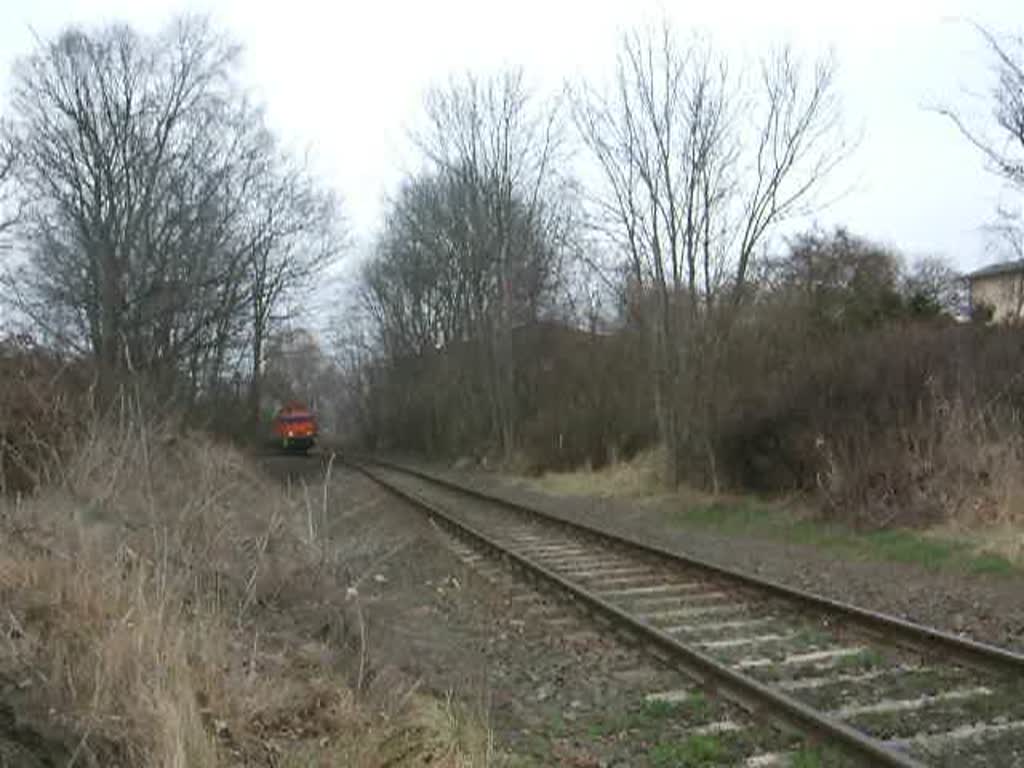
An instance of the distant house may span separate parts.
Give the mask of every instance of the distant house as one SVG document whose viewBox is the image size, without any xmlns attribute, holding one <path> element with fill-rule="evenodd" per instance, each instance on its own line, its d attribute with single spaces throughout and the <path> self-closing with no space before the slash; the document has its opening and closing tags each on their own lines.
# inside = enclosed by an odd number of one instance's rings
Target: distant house
<svg viewBox="0 0 1024 768">
<path fill-rule="evenodd" d="M 972 314 L 991 310 L 991 321 L 996 322 L 1017 322 L 1024 319 L 1024 266 L 1024 259 L 988 265 L 967 275 L 970 304 Z"/>
</svg>

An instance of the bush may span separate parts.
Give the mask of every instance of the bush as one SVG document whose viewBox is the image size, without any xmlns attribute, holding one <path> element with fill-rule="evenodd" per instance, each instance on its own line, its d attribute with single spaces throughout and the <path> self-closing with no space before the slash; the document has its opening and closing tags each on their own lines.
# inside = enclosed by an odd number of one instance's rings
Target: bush
<svg viewBox="0 0 1024 768">
<path fill-rule="evenodd" d="M 68 361 L 34 345 L 29 338 L 17 337 L 0 341 L 0 473 L 0 494 L 29 492 L 59 473 L 69 450 L 84 428 L 89 412 L 89 375 L 84 365 Z"/>
<path fill-rule="evenodd" d="M 643 341 L 631 328 L 614 335 L 593 334 L 554 323 L 537 323 L 519 326 L 501 339 L 496 354 L 501 358 L 507 386 L 507 415 L 512 427 L 517 466 L 526 471 L 564 469 L 587 464 L 596 467 L 632 454 L 655 441 Z M 368 448 L 420 452 L 432 456 L 500 456 L 500 438 L 495 433 L 494 405 L 480 360 L 486 353 L 477 342 L 461 342 L 419 357 L 408 357 L 372 368 L 373 386 L 368 388 L 366 411 L 371 414 L 362 436 Z"/>
<path fill-rule="evenodd" d="M 1006 483 L 1024 468 L 1021 421 L 1024 410 L 1024 338 L 1011 329 L 933 324 L 892 326 L 810 342 L 788 366 L 778 366 L 764 354 L 746 359 L 751 369 L 722 411 L 726 415 L 717 438 L 720 460 L 734 486 L 763 491 L 805 490 L 819 493 L 828 513 L 869 525 L 933 523 L 949 515 L 1016 516 L 1014 490 Z"/>
</svg>

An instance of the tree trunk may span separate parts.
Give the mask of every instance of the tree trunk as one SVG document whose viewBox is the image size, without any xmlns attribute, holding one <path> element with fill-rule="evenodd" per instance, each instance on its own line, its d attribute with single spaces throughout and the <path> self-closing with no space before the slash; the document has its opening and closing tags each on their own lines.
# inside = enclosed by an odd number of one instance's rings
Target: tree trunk
<svg viewBox="0 0 1024 768">
<path fill-rule="evenodd" d="M 255 427 L 259 425 L 260 419 L 260 409 L 262 397 L 262 366 L 263 334 L 261 328 L 256 328 L 253 333 L 252 350 L 252 375 L 249 388 L 249 417 L 251 425 Z"/>
</svg>

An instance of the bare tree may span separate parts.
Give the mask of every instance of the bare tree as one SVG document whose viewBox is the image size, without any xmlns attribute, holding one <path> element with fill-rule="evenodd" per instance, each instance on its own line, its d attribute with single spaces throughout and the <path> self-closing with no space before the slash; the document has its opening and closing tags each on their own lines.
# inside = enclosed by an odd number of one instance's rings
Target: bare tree
<svg viewBox="0 0 1024 768">
<path fill-rule="evenodd" d="M 315 181 L 307 171 L 289 158 L 271 155 L 272 164 L 256 184 L 251 198 L 245 232 L 244 256 L 245 286 L 244 300 L 247 308 L 251 354 L 251 374 L 249 394 L 250 417 L 258 422 L 262 391 L 265 344 L 275 325 L 287 319 L 286 301 L 312 288 L 316 278 L 337 258 L 344 241 L 338 203 L 334 196 L 319 189 Z"/>
<path fill-rule="evenodd" d="M 195 398 L 251 359 L 254 392 L 258 400 L 262 342 L 282 302 L 335 251 L 335 201 L 318 190 L 309 174 L 277 148 L 258 108 L 251 104 L 234 77 L 238 49 L 201 18 L 185 17 L 152 38 L 124 26 L 112 26 L 93 31 L 70 29 L 16 64 L 12 122 L 5 134 L 19 161 L 15 168 L 16 193 L 24 214 L 19 234 L 27 260 L 3 279 L 22 309 L 50 339 L 94 355 L 106 392 L 129 371 L 144 372 L 167 394 Z"/>
<path fill-rule="evenodd" d="M 11 187 L 11 182 L 13 175 L 16 155 L 12 146 L 5 138 L 5 132 L 0 126 L 0 237 L 15 224 L 18 218 L 17 211 L 12 209 L 13 205 Z"/>
<path fill-rule="evenodd" d="M 996 131 L 994 135 L 985 128 L 974 125 L 972 119 L 960 110 L 949 106 L 938 107 L 937 111 L 951 120 L 963 136 L 982 152 L 993 170 L 1019 191 L 1024 191 L 1024 36 L 1000 36 L 979 24 L 972 24 L 989 49 L 995 81 L 991 89 L 991 115 Z"/>
<path fill-rule="evenodd" d="M 806 209 L 820 183 L 844 155 L 832 58 L 819 61 L 808 74 L 788 48 L 767 54 L 752 81 L 732 69 L 707 41 L 696 37 L 682 45 L 667 24 L 656 30 L 630 33 L 624 38 L 614 83 L 606 92 L 582 85 L 575 94 L 574 115 L 581 134 L 604 174 L 604 191 L 594 199 L 596 223 L 629 257 L 633 297 L 646 307 L 640 315 L 651 336 L 654 394 L 661 435 L 667 450 L 667 481 L 678 483 L 684 452 L 697 448 L 706 458 L 710 481 L 717 487 L 717 473 L 712 443 L 717 358 L 731 319 L 746 295 L 753 260 L 773 225 Z"/>
<path fill-rule="evenodd" d="M 939 315 L 956 316 L 965 310 L 966 288 L 964 279 L 947 260 L 937 256 L 925 256 L 915 260 L 911 266 L 909 274 L 905 278 L 903 290 L 913 313 L 919 316 Z"/>
<path fill-rule="evenodd" d="M 457 340 L 464 340 L 472 335 L 468 309 L 469 275 L 460 268 L 461 259 L 455 244 L 459 238 L 459 201 L 455 192 L 456 180 L 435 174 L 407 180 L 391 204 L 372 260 L 365 265 L 362 276 L 362 306 L 373 320 L 379 348 L 392 360 L 407 355 L 418 356 Z"/>
<path fill-rule="evenodd" d="M 543 105 L 526 89 L 521 72 L 508 72 L 483 80 L 470 75 L 427 93 L 427 128 L 415 138 L 432 166 L 433 189 L 410 187 L 410 205 L 426 217 L 408 218 L 409 206 L 395 213 L 424 232 L 419 242 L 433 251 L 432 260 L 443 272 L 450 303 L 445 332 L 476 340 L 479 350 L 479 370 L 484 378 L 494 442 L 508 455 L 516 444 L 516 424 L 512 409 L 512 372 L 500 346 L 510 327 L 539 318 L 561 272 L 560 262 L 572 234 L 572 220 L 563 193 L 568 182 L 562 166 L 563 140 L 558 104 Z M 389 247 L 397 253 L 393 239 Z"/>
<path fill-rule="evenodd" d="M 181 239 L 195 239 L 193 226 L 216 215 L 219 199 L 217 158 L 222 134 L 219 122 L 230 92 L 229 76 L 236 50 L 199 20 L 182 20 L 157 39 L 142 38 L 127 27 L 110 27 L 93 34 L 72 28 L 16 64 L 11 141 L 19 155 L 18 182 L 29 220 L 24 239 L 34 257 L 17 285 L 27 297 L 23 307 L 56 335 L 89 344 L 106 379 L 125 367 L 144 365 L 138 355 L 152 356 L 166 339 L 139 338 L 135 324 L 144 315 L 167 315 L 179 306 L 177 300 L 213 278 L 219 267 L 206 261 L 185 265 L 181 258 L 208 256 L 214 245 L 192 252 L 180 249 Z M 75 317 L 76 327 L 60 327 L 69 316 Z M 56 319 L 47 309 L 59 310 Z"/>
<path fill-rule="evenodd" d="M 981 126 L 963 109 L 950 106 L 939 106 L 935 111 L 951 120 L 962 135 L 982 153 L 992 171 L 1004 179 L 1015 193 L 1024 193 L 1024 37 L 1017 35 L 1000 35 L 974 22 L 974 28 L 988 48 L 994 80 L 989 97 L 990 125 Z M 987 227 L 992 245 L 1005 259 L 1024 261 L 1024 232 L 1019 213 L 1011 206 L 1000 205 L 994 222 Z M 1016 308 L 1011 317 L 1020 318 L 1024 309 L 1024 276 L 1009 287 L 1008 303 Z"/>
</svg>

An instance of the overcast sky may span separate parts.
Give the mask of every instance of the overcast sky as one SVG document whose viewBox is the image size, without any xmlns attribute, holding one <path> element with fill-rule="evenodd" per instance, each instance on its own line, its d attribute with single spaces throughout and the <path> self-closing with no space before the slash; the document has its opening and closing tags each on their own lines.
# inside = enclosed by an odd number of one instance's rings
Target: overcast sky
<svg viewBox="0 0 1024 768">
<path fill-rule="evenodd" d="M 245 47 L 244 77 L 266 105 L 271 123 L 291 146 L 309 151 L 320 176 L 341 192 L 357 243 L 368 243 L 380 221 L 383 201 L 415 159 L 407 132 L 420 113 L 424 89 L 453 73 L 520 65 L 538 90 L 555 90 L 567 79 L 608 74 L 623 29 L 666 16 L 682 31 L 696 27 L 706 31 L 721 46 L 750 57 L 773 41 L 788 41 L 811 53 L 833 45 L 840 65 L 840 85 L 850 132 L 863 134 L 859 148 L 833 187 L 850 191 L 816 218 L 823 225 L 846 224 L 854 231 L 897 247 L 908 255 L 941 254 L 965 270 L 992 260 L 982 230 L 1005 191 L 950 123 L 924 108 L 939 101 L 961 105 L 984 118 L 984 105 L 967 94 L 987 89 L 986 58 L 975 33 L 959 19 L 968 16 L 994 29 L 1020 32 L 1024 25 L 1022 0 L 982 0 L 972 3 L 895 0 L 834 3 L 817 0 L 658 2 L 607 0 L 526 0 L 498 3 L 476 0 L 288 2 L 243 0 L 172 2 L 137 0 L 0 0 L 0 64 L 5 85 L 13 59 L 33 48 L 35 34 L 47 38 L 68 23 L 126 21 L 152 32 L 178 12 L 206 12 Z"/>
</svg>

